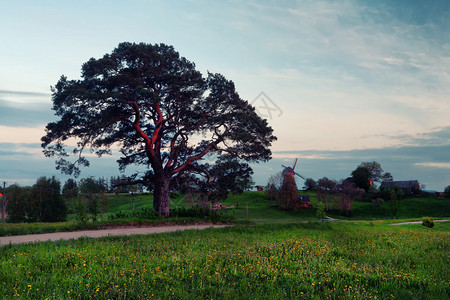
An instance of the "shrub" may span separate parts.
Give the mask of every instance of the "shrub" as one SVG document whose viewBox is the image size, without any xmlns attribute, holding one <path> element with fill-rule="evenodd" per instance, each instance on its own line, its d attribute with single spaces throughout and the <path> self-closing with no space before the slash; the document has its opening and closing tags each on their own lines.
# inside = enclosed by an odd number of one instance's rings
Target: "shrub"
<svg viewBox="0 0 450 300">
<path fill-rule="evenodd" d="M 373 199 L 371 202 L 371 205 L 374 207 L 381 207 L 383 205 L 384 201 L 382 198 L 375 198 L 377 199 Z"/>
<path fill-rule="evenodd" d="M 325 204 L 322 202 L 320 202 L 317 204 L 316 217 L 322 221 L 325 216 L 326 216 L 325 209 Z"/>
<path fill-rule="evenodd" d="M 87 215 L 86 206 L 84 202 L 80 199 L 77 199 L 75 203 L 74 202 L 75 213 L 77 221 L 84 225 L 85 224 L 87 223 Z"/>
<path fill-rule="evenodd" d="M 67 207 L 60 192 L 61 188 L 60 182 L 53 176 L 52 178 L 40 177 L 32 187 L 30 191 L 29 211 L 28 216 L 31 221 L 48 222 L 58 222 L 65 221 L 67 216 Z"/>
<path fill-rule="evenodd" d="M 434 224 L 433 219 L 429 218 L 424 218 L 422 224 L 422 225 L 427 227 L 432 228 L 434 227 Z"/>
<path fill-rule="evenodd" d="M 449 185 L 445 188 L 444 192 L 444 196 L 448 198 L 450 198 L 450 185 Z"/>
</svg>

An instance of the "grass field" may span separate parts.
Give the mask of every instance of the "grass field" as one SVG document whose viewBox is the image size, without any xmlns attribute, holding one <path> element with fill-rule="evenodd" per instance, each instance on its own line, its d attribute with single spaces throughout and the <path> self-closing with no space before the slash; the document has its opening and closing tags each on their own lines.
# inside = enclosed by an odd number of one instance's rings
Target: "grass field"
<svg viewBox="0 0 450 300">
<path fill-rule="evenodd" d="M 162 298 L 167 299 L 249 299 L 253 298 L 280 299 L 446 299 L 450 293 L 449 259 L 450 241 L 450 222 L 438 223 L 431 229 L 420 225 L 390 226 L 381 221 L 367 222 L 348 222 L 274 223 L 206 230 L 144 236 L 114 237 L 8 246 L 0 248 L 0 295 L 7 299 L 18 297 L 37 299 L 77 299 L 81 298 L 140 299 Z"/>
<path fill-rule="evenodd" d="M 247 192 L 229 197 L 224 205 L 237 207 L 221 212 L 238 223 L 246 221 L 256 225 L 238 225 L 234 227 L 143 236 L 114 237 L 4 246 L 0 248 L 0 299 L 22 298 L 27 299 L 84 299 L 88 298 L 113 299 L 248 299 L 252 298 L 279 299 L 447 299 L 450 292 L 449 260 L 450 246 L 450 222 L 436 222 L 434 228 L 425 227 L 420 224 L 394 226 L 388 202 L 376 209 L 364 202 L 355 202 L 351 217 L 347 219 L 336 213 L 330 216 L 346 219 L 346 222 L 316 222 L 314 207 L 289 212 L 272 208 L 262 192 Z M 399 201 L 398 221 L 410 218 L 420 220 L 424 215 L 438 218 L 449 217 L 449 199 L 413 198 Z M 86 225 L 92 228 L 118 222 L 158 222 L 163 219 L 154 218 L 147 220 L 129 218 L 107 221 L 113 215 L 128 215 L 132 213 L 131 195 L 110 195 L 108 209 L 102 217 L 103 221 Z M 81 227 L 71 214 L 65 223 L 0 224 L 0 235 L 73 230 Z M 151 195 L 138 195 L 135 199 L 135 211 L 151 208 Z M 172 202 L 173 209 L 189 206 L 179 194 Z M 173 218 L 170 222 L 186 222 L 181 218 Z M 312 204 L 316 202 L 315 194 L 310 194 Z M 364 218 L 368 221 L 351 221 Z"/>
</svg>

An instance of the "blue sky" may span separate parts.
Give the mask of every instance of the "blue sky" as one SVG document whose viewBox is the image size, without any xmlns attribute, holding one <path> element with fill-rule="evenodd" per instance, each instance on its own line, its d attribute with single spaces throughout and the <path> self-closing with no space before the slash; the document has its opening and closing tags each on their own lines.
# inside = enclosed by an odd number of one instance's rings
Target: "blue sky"
<svg viewBox="0 0 450 300">
<path fill-rule="evenodd" d="M 442 190 L 450 181 L 450 1 L 182 1 L 26 1 L 0 1 L 0 180 L 28 185 L 34 183 L 37 177 L 55 175 L 65 180 L 54 168 L 53 161 L 44 157 L 39 146 L 45 124 L 53 120 L 50 85 L 55 85 L 62 73 L 71 79 L 80 77 L 81 65 L 92 57 L 98 58 L 111 51 L 122 41 L 171 44 L 183 56 L 194 62 L 200 71 L 221 73 L 234 82 L 241 97 L 253 103 L 268 120 L 278 138 L 272 149 L 273 161 L 254 166 L 256 184 L 265 184 L 269 176 L 281 170 L 281 164 L 289 164 L 299 157 L 298 172 L 315 179 L 326 176 L 338 180 L 346 177 L 363 161 L 377 161 L 398 180 L 417 179 L 429 189 Z M 81 176 L 110 176 L 119 174 L 114 157 L 94 161 L 90 168 L 83 170 Z M 270 117 L 264 107 L 264 101 L 276 110 Z M 263 91 L 266 98 L 257 97 Z M 300 188 L 304 181 L 298 180 Z"/>
</svg>

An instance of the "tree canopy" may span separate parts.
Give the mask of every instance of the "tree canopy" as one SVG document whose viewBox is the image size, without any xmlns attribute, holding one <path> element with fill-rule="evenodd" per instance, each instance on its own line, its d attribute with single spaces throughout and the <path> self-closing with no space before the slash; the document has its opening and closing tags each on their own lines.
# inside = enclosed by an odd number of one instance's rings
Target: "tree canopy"
<svg viewBox="0 0 450 300">
<path fill-rule="evenodd" d="M 369 190 L 373 183 L 377 182 L 388 181 L 392 181 L 393 177 L 391 173 L 382 171 L 381 164 L 375 161 L 370 162 L 363 162 L 351 173 L 353 180 L 354 184 L 360 188 L 364 189 L 366 192 Z"/>
<path fill-rule="evenodd" d="M 369 169 L 369 168 L 363 166 L 359 166 L 351 173 L 353 180 L 354 184 L 358 187 L 365 190 L 366 192 L 370 189 L 371 185 L 371 173 Z"/>
<path fill-rule="evenodd" d="M 82 66 L 81 80 L 69 80 L 63 75 L 52 90 L 53 109 L 60 120 L 48 123 L 42 145 L 45 155 L 58 157 L 57 168 L 64 173 L 79 175 L 81 166 L 90 166 L 85 152 L 99 155 L 110 154 L 112 149 L 119 148 L 122 156 L 118 161 L 121 171 L 130 165 L 142 165 L 154 171 L 154 209 L 162 215 L 169 216 L 170 190 L 178 177 L 187 172 L 192 172 L 210 177 L 208 170 L 203 169 L 200 162 L 208 154 L 220 155 L 224 153 L 252 162 L 269 160 L 271 156 L 270 145 L 276 138 L 267 122 L 256 114 L 255 108 L 246 101 L 240 98 L 233 83 L 220 74 L 208 73 L 205 79 L 194 64 L 178 54 L 172 46 L 161 44 L 147 44 L 121 43 L 115 50 L 99 59 L 92 58 Z M 69 151 L 76 155 L 75 159 L 69 159 Z M 146 181 L 144 176 L 134 181 Z"/>
<path fill-rule="evenodd" d="M 384 172 L 381 166 L 381 164 L 375 161 L 371 161 L 373 162 L 363 162 L 357 167 L 365 168 L 369 171 L 370 175 L 369 179 L 373 181 L 374 182 L 390 181 L 394 180 L 392 174 L 388 172 Z"/>
</svg>

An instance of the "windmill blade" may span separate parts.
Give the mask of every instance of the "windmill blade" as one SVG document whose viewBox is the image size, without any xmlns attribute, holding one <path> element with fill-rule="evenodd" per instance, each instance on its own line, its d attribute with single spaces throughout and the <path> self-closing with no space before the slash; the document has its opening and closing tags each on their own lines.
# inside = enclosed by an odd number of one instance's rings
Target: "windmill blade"
<svg viewBox="0 0 450 300">
<path fill-rule="evenodd" d="M 296 165 L 298 160 L 298 158 L 296 158 L 294 165 L 292 169 L 295 170 Z"/>
<path fill-rule="evenodd" d="M 304 177 L 298 173 L 296 172 L 294 172 L 294 174 L 300 177 L 305 180 L 306 180 L 305 177 Z"/>
</svg>

